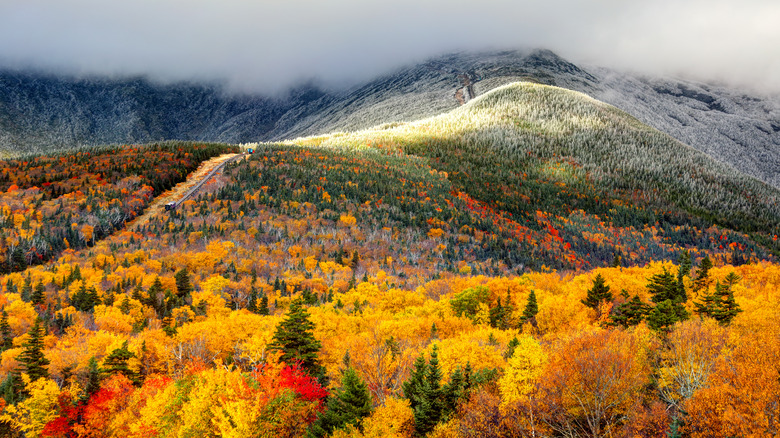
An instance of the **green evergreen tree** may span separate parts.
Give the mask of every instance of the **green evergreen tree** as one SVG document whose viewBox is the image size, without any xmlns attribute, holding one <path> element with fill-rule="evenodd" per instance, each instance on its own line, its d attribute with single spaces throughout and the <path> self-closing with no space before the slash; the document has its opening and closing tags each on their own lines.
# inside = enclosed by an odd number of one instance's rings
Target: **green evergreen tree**
<svg viewBox="0 0 780 438">
<path fill-rule="evenodd" d="M 680 320 L 677 316 L 677 312 L 675 308 L 675 304 L 670 300 L 666 300 L 656 305 L 648 315 L 647 320 L 648 326 L 655 331 L 664 332 L 668 332 L 671 326 Z"/>
<path fill-rule="evenodd" d="M 463 371 L 459 365 L 451 375 L 449 383 L 442 388 L 443 403 L 442 416 L 442 421 L 448 421 L 451 415 L 455 413 L 460 402 L 467 399 L 471 388 L 471 367 L 469 362 Z"/>
<path fill-rule="evenodd" d="M 24 271 L 27 267 L 27 263 L 24 251 L 22 249 L 20 246 L 16 246 L 11 253 L 11 265 L 10 267 L 12 272 Z"/>
<path fill-rule="evenodd" d="M 504 358 L 507 359 L 511 358 L 513 355 L 515 350 L 519 345 L 519 341 L 516 336 L 508 343 L 507 348 L 503 355 Z"/>
<path fill-rule="evenodd" d="M 260 305 L 258 309 L 258 314 L 263 315 L 270 315 L 270 310 L 268 304 L 268 297 L 264 295 L 261 299 L 260 301 Z"/>
<path fill-rule="evenodd" d="M 724 285 L 719 288 L 716 286 L 716 294 L 720 293 L 720 306 L 715 313 L 714 318 L 723 325 L 729 325 L 731 322 L 742 310 L 736 302 L 734 296 L 732 288 L 728 285 Z"/>
<path fill-rule="evenodd" d="M 258 309 L 257 302 L 258 294 L 257 290 L 255 286 L 252 286 L 250 292 L 246 308 L 247 308 L 247 310 L 253 313 L 258 313 Z"/>
<path fill-rule="evenodd" d="M 120 310 L 123 314 L 128 315 L 131 309 L 131 304 L 129 300 L 129 297 L 125 294 L 123 299 L 121 303 L 120 304 Z"/>
<path fill-rule="evenodd" d="M 29 332 L 29 338 L 23 345 L 24 350 L 20 353 L 17 359 L 21 366 L 21 371 L 27 374 L 32 381 L 42 378 L 48 378 L 48 372 L 47 368 L 50 362 L 43 354 L 43 342 L 44 330 L 41 324 L 41 319 L 37 317 Z"/>
<path fill-rule="evenodd" d="M 21 290 L 21 299 L 26 302 L 30 302 L 32 298 L 33 289 L 32 286 L 31 281 L 29 277 L 26 277 Z"/>
<path fill-rule="evenodd" d="M 693 281 L 693 289 L 698 292 L 706 288 L 710 283 L 709 274 L 709 270 L 714 266 L 709 256 L 705 256 L 702 260 L 697 273 L 696 277 Z"/>
<path fill-rule="evenodd" d="M 580 301 L 584 304 L 584 305 L 598 311 L 602 303 L 613 301 L 613 295 L 610 291 L 610 287 L 605 284 L 605 280 L 601 274 L 597 274 L 596 278 L 594 279 L 592 288 L 587 291 L 586 299 Z"/>
<path fill-rule="evenodd" d="M 13 335 L 10 326 L 8 322 L 8 316 L 6 311 L 2 309 L 2 313 L 0 315 L 0 352 L 3 352 L 13 347 Z"/>
<path fill-rule="evenodd" d="M 620 253 L 616 252 L 615 251 L 614 256 L 611 265 L 611 267 L 618 268 L 622 266 L 622 262 Z"/>
<path fill-rule="evenodd" d="M 270 351 L 278 351 L 282 353 L 281 360 L 289 364 L 300 363 L 302 368 L 312 376 L 318 379 L 323 386 L 327 380 L 324 368 L 319 361 L 318 356 L 322 343 L 313 336 L 314 323 L 309 320 L 309 314 L 305 309 L 300 299 L 296 299 L 291 302 L 289 310 L 285 319 L 281 321 L 277 327 L 269 348 Z"/>
<path fill-rule="evenodd" d="M 176 293 L 178 297 L 183 298 L 192 292 L 192 287 L 189 276 L 189 273 L 186 266 L 175 273 Z"/>
<path fill-rule="evenodd" d="M 538 312 L 538 307 L 536 295 L 534 290 L 531 290 L 527 302 L 526 306 L 520 319 L 522 323 L 531 323 L 535 328 L 536 324 L 536 320 L 535 317 Z"/>
<path fill-rule="evenodd" d="M 649 280 L 647 287 L 652 296 L 651 300 L 655 303 L 659 303 L 668 300 L 674 301 L 679 299 L 679 290 L 677 286 L 677 279 L 664 267 L 661 273 L 653 275 Z"/>
<path fill-rule="evenodd" d="M 610 317 L 611 320 L 609 325 L 614 326 L 619 326 L 626 328 L 637 325 L 649 314 L 652 309 L 652 307 L 641 300 L 638 295 L 634 295 L 634 297 L 629 301 L 622 303 Z"/>
<path fill-rule="evenodd" d="M 496 306 L 489 309 L 489 323 L 491 327 L 502 329 L 506 329 L 506 318 L 507 320 L 506 309 L 502 305 L 500 297 L 498 297 Z"/>
<path fill-rule="evenodd" d="M 665 268 L 663 268 L 661 273 L 653 275 L 650 279 L 647 288 L 652 295 L 651 299 L 656 305 L 646 318 L 649 326 L 655 330 L 660 331 L 667 331 L 671 326 L 677 322 L 687 320 L 690 315 L 684 305 L 687 299 L 684 289 L 680 289 L 678 280 L 674 275 Z"/>
<path fill-rule="evenodd" d="M 45 298 L 45 288 L 42 282 L 39 282 L 35 287 L 31 296 L 31 303 L 34 305 L 43 305 Z"/>
<path fill-rule="evenodd" d="M 136 357 L 136 355 L 128 350 L 128 341 L 126 340 L 121 347 L 112 351 L 104 360 L 104 372 L 110 375 L 116 373 L 120 373 L 126 376 L 130 380 L 135 383 L 138 382 L 136 373 L 129 368 L 128 363 L 129 360 Z"/>
<path fill-rule="evenodd" d="M 678 261 L 678 281 L 682 281 L 682 278 L 686 276 L 690 276 L 690 271 L 692 267 L 692 260 L 689 250 L 681 251 Z"/>
<path fill-rule="evenodd" d="M 723 325 L 727 325 L 742 311 L 737 303 L 736 303 L 731 285 L 735 284 L 740 279 L 735 276 L 726 278 L 727 283 L 723 284 L 717 281 L 714 293 L 707 293 L 702 296 L 702 301 L 695 303 L 696 311 L 700 316 L 706 316 L 714 319 Z"/>
<path fill-rule="evenodd" d="M 421 437 L 432 431 L 438 422 L 445 421 L 455 411 L 459 402 L 467 398 L 472 382 L 472 375 L 470 363 L 463 372 L 459 367 L 450 375 L 450 381 L 447 385 L 441 386 L 442 374 L 439 366 L 438 355 L 438 349 L 435 344 L 429 360 L 427 364 L 423 354 L 415 361 L 414 368 L 409 378 L 403 385 L 404 397 L 410 400 L 410 404 L 414 413 L 416 434 Z"/>
<path fill-rule="evenodd" d="M 81 401 L 85 401 L 100 389 L 100 385 L 104 374 L 102 369 L 99 368 L 96 358 L 94 356 L 89 359 L 86 374 L 87 372 L 86 380 L 87 382 L 84 390 L 85 392 Z"/>
<path fill-rule="evenodd" d="M 333 431 L 352 425 L 362 432 L 362 419 L 372 414 L 372 400 L 367 386 L 353 368 L 349 367 L 342 373 L 341 387 L 334 391 L 328 399 L 326 410 L 312 427 L 310 435 L 317 437 L 329 436 Z"/>
</svg>

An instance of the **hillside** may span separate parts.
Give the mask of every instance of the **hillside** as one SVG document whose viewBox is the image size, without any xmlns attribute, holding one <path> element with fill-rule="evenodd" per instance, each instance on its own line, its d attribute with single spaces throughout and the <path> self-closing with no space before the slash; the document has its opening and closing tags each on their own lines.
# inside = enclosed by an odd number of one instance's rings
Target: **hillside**
<svg viewBox="0 0 780 438">
<path fill-rule="evenodd" d="M 577 66 L 548 51 L 536 50 L 453 54 L 404 68 L 347 90 L 330 90 L 304 85 L 279 97 L 231 94 L 216 84 L 158 84 L 142 78 L 124 79 L 92 78 L 75 79 L 34 73 L 0 72 L 0 148 L 8 154 L 48 151 L 85 145 L 146 142 L 170 139 L 229 142 L 274 141 L 335 131 L 360 130 L 381 124 L 415 120 L 451 110 L 477 96 L 506 83 L 525 80 L 576 90 L 617 106 L 640 120 L 747 174 L 778 187 L 780 108 L 777 98 L 751 96 L 729 88 L 667 78 L 649 78 L 588 66 Z"/>
<path fill-rule="evenodd" d="M 700 241 L 697 234 L 715 224 L 743 232 L 776 251 L 773 238 L 778 229 L 777 190 L 753 179 L 639 122 L 622 111 L 581 94 L 554 87 L 524 83 L 508 85 L 494 90 L 447 114 L 422 121 L 347 134 L 337 134 L 294 140 L 294 144 L 330 147 L 372 148 L 426 157 L 434 170 L 447 173 L 453 186 L 522 227 L 539 222 L 538 211 L 554 215 L 551 224 L 563 233 L 578 236 L 589 222 L 603 222 L 617 236 L 651 227 L 666 239 L 690 245 Z M 593 254 L 582 239 L 562 237 L 579 252 Z M 648 251 L 664 258 L 664 249 Z"/>
<path fill-rule="evenodd" d="M 201 162 L 239 149 L 235 146 L 176 142 L 85 151 L 5 161 L 0 202 L 2 240 L 10 251 L 9 272 L 0 273 L 0 436 L 18 437 L 331 436 L 344 438 L 490 436 L 663 436 L 677 430 L 690 437 L 769 435 L 780 389 L 776 365 L 780 359 L 780 266 L 775 262 L 778 191 L 721 164 L 611 106 L 574 91 L 525 82 L 504 85 L 436 117 L 361 131 L 258 144 L 250 158 L 233 162 L 173 211 L 148 208 Z M 127 229 L 99 214 L 111 210 L 129 221 L 144 210 L 144 220 Z M 43 235 L 55 250 L 44 260 L 28 258 Z"/>
</svg>

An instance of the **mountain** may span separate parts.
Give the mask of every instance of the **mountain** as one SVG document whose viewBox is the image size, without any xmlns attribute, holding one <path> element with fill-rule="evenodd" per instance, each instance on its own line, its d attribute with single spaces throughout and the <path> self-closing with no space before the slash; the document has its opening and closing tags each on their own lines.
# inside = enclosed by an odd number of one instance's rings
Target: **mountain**
<svg viewBox="0 0 780 438">
<path fill-rule="evenodd" d="M 649 78 L 596 67 L 577 66 L 546 50 L 451 54 L 403 69 L 344 91 L 323 90 L 311 85 L 297 88 L 280 97 L 230 94 L 217 85 L 188 83 L 160 84 L 144 79 L 70 78 L 19 72 L 0 72 L 0 148 L 10 155 L 109 143 L 136 143 L 170 139 L 233 142 L 280 140 L 337 131 L 353 131 L 381 124 L 414 120 L 451 110 L 492 89 L 507 83 L 524 80 L 576 90 L 621 108 L 644 122 L 713 157 L 767 183 L 780 188 L 780 99 L 749 95 L 724 87 L 668 78 Z"/>
<path fill-rule="evenodd" d="M 373 151 L 425 159 L 431 173 L 444 175 L 456 198 L 466 203 L 463 208 L 478 211 L 482 219 L 476 228 L 499 237 L 496 245 L 500 250 L 484 257 L 567 268 L 604 265 L 616 253 L 623 253 L 626 260 L 635 265 L 658 258 L 673 259 L 682 248 L 693 246 L 708 251 L 726 251 L 732 259 L 764 257 L 754 244 L 776 251 L 774 235 L 780 223 L 779 191 L 635 119 L 622 110 L 581 93 L 561 88 L 525 82 L 498 87 L 445 114 L 413 122 L 392 124 L 361 131 L 309 137 L 288 141 L 286 145 L 358 152 Z M 447 222 L 454 229 L 476 226 L 427 212 L 424 216 Z M 439 203 L 453 205 L 456 199 Z"/>
<path fill-rule="evenodd" d="M 254 154 L 241 154 L 238 145 L 172 141 L 144 145 L 96 147 L 0 161 L 0 436 L 56 436 L 145 437 L 158 433 L 180 436 L 303 436 L 333 424 L 347 409 L 357 413 L 360 428 L 340 420 L 338 436 L 553 436 L 562 434 L 663 436 L 678 432 L 690 437 L 770 435 L 780 391 L 776 364 L 780 361 L 779 191 L 642 122 L 621 109 L 576 91 L 529 81 L 500 84 L 523 72 L 511 70 L 508 76 L 463 73 L 455 92 L 423 85 L 450 74 L 428 65 L 399 89 L 419 92 L 452 109 L 419 120 L 390 122 L 371 128 L 253 144 Z M 382 102 L 405 99 L 388 86 L 367 97 L 344 100 L 302 88 L 287 101 L 308 100 L 288 129 L 315 130 L 312 123 L 338 124 L 337 113 L 361 107 L 355 126 L 401 111 Z M 212 126 L 242 127 L 242 111 L 208 89 L 202 93 L 224 106 L 220 117 L 205 117 Z M 688 384 L 692 350 L 709 369 L 705 384 Z M 154 208 L 200 180 L 199 192 L 172 209 Z M 560 61 L 554 80 L 575 82 L 586 73 Z M 203 180 L 191 172 L 204 161 L 213 164 L 235 157 Z M 596 90 L 597 77 L 579 84 Z M 277 123 L 289 114 L 276 105 Z M 540 58 L 528 57 L 528 68 L 533 71 Z"/>
</svg>

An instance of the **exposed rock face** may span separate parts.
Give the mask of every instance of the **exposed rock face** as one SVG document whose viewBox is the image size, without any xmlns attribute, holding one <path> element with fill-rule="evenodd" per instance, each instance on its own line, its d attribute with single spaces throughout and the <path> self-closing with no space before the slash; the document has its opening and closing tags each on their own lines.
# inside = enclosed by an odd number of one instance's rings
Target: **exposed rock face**
<svg viewBox="0 0 780 438">
<path fill-rule="evenodd" d="M 77 79 L 16 72 L 0 73 L 0 149 L 13 153 L 40 152 L 106 143 L 136 143 L 167 139 L 239 142 L 282 139 L 342 130 L 355 130 L 381 124 L 418 119 L 450 110 L 495 87 L 519 80 L 526 80 L 578 90 L 619 107 L 644 122 L 742 171 L 776 187 L 780 187 L 780 98 L 751 96 L 728 88 L 669 78 L 653 78 L 615 72 L 604 68 L 577 66 L 547 50 L 452 54 L 408 67 L 345 91 L 329 91 L 310 86 L 299 87 L 278 98 L 228 94 L 217 85 L 184 83 L 160 85 L 142 78 L 120 79 Z"/>
</svg>

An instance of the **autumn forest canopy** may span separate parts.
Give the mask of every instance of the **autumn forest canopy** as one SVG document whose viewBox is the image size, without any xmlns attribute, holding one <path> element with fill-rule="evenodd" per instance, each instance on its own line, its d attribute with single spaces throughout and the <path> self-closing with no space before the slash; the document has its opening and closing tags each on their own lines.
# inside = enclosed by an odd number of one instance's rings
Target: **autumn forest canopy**
<svg viewBox="0 0 780 438">
<path fill-rule="evenodd" d="M 774 436 L 780 426 L 780 256 L 780 193 L 641 123 L 615 108 L 568 90 L 519 82 L 496 89 L 447 114 L 415 122 L 251 146 L 253 153 L 227 164 L 194 195 L 170 211 L 149 209 L 205 161 L 246 151 L 247 146 L 175 142 L 89 149 L 0 161 L 0 435 L 14 437 L 301 437 L 649 437 Z"/>
</svg>

